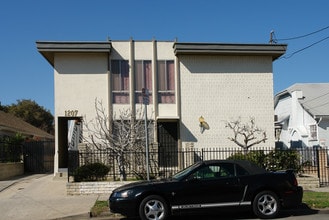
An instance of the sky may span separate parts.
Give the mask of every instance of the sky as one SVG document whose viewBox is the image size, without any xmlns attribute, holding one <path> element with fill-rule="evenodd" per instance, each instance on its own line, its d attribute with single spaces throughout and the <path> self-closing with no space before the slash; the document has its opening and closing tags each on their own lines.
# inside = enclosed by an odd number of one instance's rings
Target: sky
<svg viewBox="0 0 329 220">
<path fill-rule="evenodd" d="M 36 47 L 36 41 L 105 41 L 109 38 L 113 40 L 127 40 L 131 38 L 135 40 L 177 40 L 181 42 L 247 43 L 269 44 L 271 32 L 274 31 L 273 39 L 279 44 L 288 44 L 287 53 L 279 59 L 273 62 L 274 95 L 296 83 L 327 83 L 329 70 L 329 0 L 278 0 L 274 1 L 264 0 L 153 0 L 43 0 L 0 0 L 0 101 L 2 105 L 16 104 L 18 100 L 29 99 L 34 101 L 54 115 L 54 75 L 52 66 L 41 56 Z"/>
</svg>

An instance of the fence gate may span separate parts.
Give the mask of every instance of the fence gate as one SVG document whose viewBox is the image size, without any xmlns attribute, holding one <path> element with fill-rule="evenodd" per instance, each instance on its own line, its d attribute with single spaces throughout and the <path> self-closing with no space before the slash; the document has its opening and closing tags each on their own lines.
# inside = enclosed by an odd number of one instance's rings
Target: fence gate
<svg viewBox="0 0 329 220">
<path fill-rule="evenodd" d="M 39 141 L 35 142 L 25 142 L 23 145 L 24 168 L 25 173 L 26 172 L 33 173 L 42 173 L 53 172 L 54 168 L 54 158 L 55 146 L 53 141 L 46 142 L 42 142 Z"/>
</svg>

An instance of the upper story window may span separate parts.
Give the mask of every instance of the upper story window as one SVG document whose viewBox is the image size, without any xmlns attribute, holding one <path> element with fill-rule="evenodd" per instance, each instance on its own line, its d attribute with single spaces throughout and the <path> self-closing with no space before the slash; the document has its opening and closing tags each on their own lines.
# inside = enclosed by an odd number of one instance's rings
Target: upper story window
<svg viewBox="0 0 329 220">
<path fill-rule="evenodd" d="M 135 62 L 135 102 L 138 103 L 143 103 L 142 91 L 143 87 L 149 91 L 149 103 L 152 103 L 152 62 L 149 60 L 138 60 L 136 61 Z"/>
<path fill-rule="evenodd" d="M 312 140 L 317 140 L 317 125 L 310 125 L 310 135 Z"/>
<path fill-rule="evenodd" d="M 111 60 L 111 67 L 112 81 L 112 85 L 113 103 L 122 104 L 128 104 L 129 102 L 129 64 L 127 60 Z"/>
<path fill-rule="evenodd" d="M 158 102 L 161 103 L 175 103 L 175 74 L 174 61 L 172 60 L 166 60 L 162 61 L 158 61 L 157 65 L 158 69 Z"/>
</svg>

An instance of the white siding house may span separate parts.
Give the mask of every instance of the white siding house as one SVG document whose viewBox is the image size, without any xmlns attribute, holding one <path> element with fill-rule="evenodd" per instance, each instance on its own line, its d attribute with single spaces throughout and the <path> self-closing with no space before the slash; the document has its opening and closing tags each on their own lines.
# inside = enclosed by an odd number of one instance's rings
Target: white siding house
<svg viewBox="0 0 329 220">
<path fill-rule="evenodd" d="M 283 91 L 279 93 L 275 96 L 275 108 L 277 135 L 277 141 L 280 142 L 283 148 L 298 147 L 310 147 L 319 146 L 324 147 L 329 145 L 329 104 L 328 100 L 329 94 L 329 83 L 309 83 L 307 84 L 295 84 Z"/>
<path fill-rule="evenodd" d="M 109 112 L 117 112 L 123 108 L 135 111 L 142 107 L 142 88 L 148 89 L 150 102 L 147 108 L 148 118 L 155 121 L 155 129 L 152 135 L 153 144 L 163 149 L 174 143 L 176 149 L 181 149 L 185 147 L 202 148 L 233 148 L 237 146 L 227 138 L 232 136 L 232 131 L 225 127 L 226 121 L 241 117 L 242 121 L 247 121 L 250 117 L 254 117 L 257 125 L 266 131 L 268 140 L 257 146 L 264 147 L 274 147 L 273 73 L 272 62 L 285 53 L 286 45 L 268 44 L 232 44 L 210 43 L 183 43 L 171 41 L 136 41 L 131 39 L 127 41 L 81 42 L 37 42 L 37 48 L 42 55 L 54 68 L 56 144 L 56 156 L 55 173 L 59 169 L 67 167 L 67 128 L 68 120 L 75 120 L 80 121 L 84 117 L 91 118 L 95 117 L 95 99 L 101 100 Z M 199 119 L 201 115 L 209 125 L 210 129 L 200 133 Z"/>
</svg>

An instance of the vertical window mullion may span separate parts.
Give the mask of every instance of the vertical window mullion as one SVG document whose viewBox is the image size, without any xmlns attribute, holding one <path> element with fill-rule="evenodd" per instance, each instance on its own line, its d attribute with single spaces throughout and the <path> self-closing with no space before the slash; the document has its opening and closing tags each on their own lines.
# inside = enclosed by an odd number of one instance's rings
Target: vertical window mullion
<svg viewBox="0 0 329 220">
<path fill-rule="evenodd" d="M 165 70 L 165 89 L 168 90 L 169 89 L 168 84 L 168 74 L 167 61 L 165 61 L 165 66 L 164 64 Z"/>
</svg>

